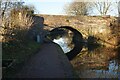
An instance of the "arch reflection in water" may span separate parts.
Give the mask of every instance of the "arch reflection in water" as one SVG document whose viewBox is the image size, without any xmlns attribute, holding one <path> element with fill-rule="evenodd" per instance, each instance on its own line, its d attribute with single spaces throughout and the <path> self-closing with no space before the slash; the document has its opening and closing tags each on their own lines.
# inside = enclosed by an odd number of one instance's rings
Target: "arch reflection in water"
<svg viewBox="0 0 120 80">
<path fill-rule="evenodd" d="M 69 34 L 70 30 L 73 34 L 72 34 L 72 42 L 74 45 L 73 49 L 66 53 L 66 54 L 69 60 L 72 60 L 77 54 L 79 54 L 82 49 L 83 46 L 83 37 L 82 37 L 82 34 L 78 31 L 77 30 L 69 26 L 63 26 L 56 28 L 50 31 L 50 33 L 53 41 L 57 41 L 53 39 L 57 39 L 55 38 L 57 34 L 57 36 L 61 36 L 61 33 L 65 32 L 66 33 L 67 30 L 69 30 L 67 33 L 69 36 L 71 33 Z M 59 33 L 60 31 L 63 31 L 63 32 L 61 32 L 60 34 Z M 70 39 L 68 39 L 68 42 L 71 42 L 69 41 Z M 66 31 L 63 31 L 64 30 L 66 29 Z M 64 34 L 62 34 L 63 35 L 65 36 Z M 60 30 L 63 29 L 63 30 Z"/>
<path fill-rule="evenodd" d="M 55 39 L 52 41 L 60 45 L 61 49 L 62 48 L 64 52 L 65 53 L 69 52 L 72 48 L 69 47 L 67 41 L 62 37 L 58 39 Z"/>
</svg>

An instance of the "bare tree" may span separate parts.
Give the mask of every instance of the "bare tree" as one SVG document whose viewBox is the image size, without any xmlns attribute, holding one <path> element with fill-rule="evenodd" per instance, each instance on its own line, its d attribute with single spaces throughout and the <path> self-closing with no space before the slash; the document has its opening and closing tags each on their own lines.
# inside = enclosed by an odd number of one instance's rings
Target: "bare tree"
<svg viewBox="0 0 120 80">
<path fill-rule="evenodd" d="M 26 6 L 22 4 L 25 3 L 17 0 L 16 1 L 16 2 L 9 0 L 5 0 L 7 1 L 0 0 L 0 12 L 2 24 L 1 26 L 2 32 L 0 32 L 1 35 L 2 33 L 3 37 L 3 41 L 6 41 L 10 39 L 13 39 L 13 34 L 22 39 L 22 37 L 24 37 L 23 35 L 25 35 L 28 30 L 33 23 L 33 20 L 31 14 L 35 13 L 34 12 L 33 8 L 34 10 L 34 7 L 32 6 Z M 21 36 L 18 35 L 22 34 L 24 34 Z M 19 40 L 17 37 L 16 40 Z M 15 36 L 14 37 L 15 39 Z"/>
<path fill-rule="evenodd" d="M 23 2 L 20 0 L 13 0 L 15 1 L 9 0 L 0 0 L 0 15 L 2 18 L 6 16 L 7 16 L 11 9 L 15 8 L 22 7 L 22 6 L 24 2 Z"/>
<path fill-rule="evenodd" d="M 0 24 L 1 22 L 0 27 L 0 35 L 3 39 L 3 35 L 4 35 L 7 33 L 5 32 L 10 30 L 7 28 L 11 27 L 9 26 L 10 20 L 10 11 L 14 8 L 21 7 L 23 4 L 24 3 L 20 0 L 19 1 L 17 0 L 14 1 L 10 0 L 0 0 Z M 9 32 L 9 34 L 10 34 L 10 33 Z M 6 36 L 4 36 L 4 37 L 5 37 Z"/>
<path fill-rule="evenodd" d="M 113 11 L 113 6 L 115 6 L 116 2 L 109 2 L 109 0 L 105 0 L 107 1 L 97 2 L 93 2 L 93 7 L 97 9 L 101 16 L 102 15 L 106 15 L 112 11 Z"/>
<path fill-rule="evenodd" d="M 75 1 L 71 3 L 65 8 L 65 12 L 70 15 L 76 15 L 74 16 L 83 15 L 88 15 L 90 10 L 91 10 L 90 4 L 91 6 L 90 2 L 79 2 Z"/>
<path fill-rule="evenodd" d="M 8 0 L 0 0 L 0 15 L 2 19 L 2 26 L 5 26 L 6 20 L 8 20 L 9 14 L 11 10 L 11 9 L 15 8 L 20 7 L 22 6 L 24 2 L 18 1 L 19 0 L 14 1 Z"/>
<path fill-rule="evenodd" d="M 120 18 L 120 0 L 118 3 L 118 15 Z"/>
</svg>

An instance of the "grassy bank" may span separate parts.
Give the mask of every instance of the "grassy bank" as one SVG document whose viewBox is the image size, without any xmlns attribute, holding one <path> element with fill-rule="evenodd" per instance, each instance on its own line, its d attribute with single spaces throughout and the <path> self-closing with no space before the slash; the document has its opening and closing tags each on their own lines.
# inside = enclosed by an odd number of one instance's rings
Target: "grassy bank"
<svg viewBox="0 0 120 80">
<path fill-rule="evenodd" d="M 40 46 L 42 46 L 40 44 L 34 41 L 26 41 L 28 42 L 24 43 L 17 45 L 18 44 L 14 42 L 16 45 L 12 44 L 7 44 L 7 47 L 5 47 L 6 43 L 3 43 L 3 47 L 2 56 L 3 62 L 4 64 L 4 60 L 10 60 L 8 59 L 13 60 L 14 60 L 13 64 L 9 67 L 5 68 L 3 68 L 3 77 L 10 77 L 14 76 L 14 73 L 15 75 L 17 71 L 19 71 L 22 66 L 27 59 L 31 56 L 36 53 L 40 50 Z"/>
</svg>

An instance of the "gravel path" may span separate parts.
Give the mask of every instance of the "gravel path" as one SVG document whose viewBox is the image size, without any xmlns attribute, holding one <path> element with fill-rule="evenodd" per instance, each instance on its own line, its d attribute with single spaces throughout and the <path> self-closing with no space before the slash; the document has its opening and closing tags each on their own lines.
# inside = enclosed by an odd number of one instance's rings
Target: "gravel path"
<svg viewBox="0 0 120 80">
<path fill-rule="evenodd" d="M 75 76 L 74 77 L 74 72 L 72 66 L 67 58 L 59 46 L 53 43 L 45 43 L 47 44 L 43 44 L 39 52 L 30 58 L 26 63 L 18 74 L 15 75 L 19 78 L 74 78 Z"/>
</svg>

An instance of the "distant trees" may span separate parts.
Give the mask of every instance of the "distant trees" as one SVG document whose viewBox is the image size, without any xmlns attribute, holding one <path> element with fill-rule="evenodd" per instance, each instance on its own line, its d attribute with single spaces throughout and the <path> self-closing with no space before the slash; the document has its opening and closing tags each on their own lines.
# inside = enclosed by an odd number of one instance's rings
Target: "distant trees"
<svg viewBox="0 0 120 80">
<path fill-rule="evenodd" d="M 74 16 L 83 15 L 88 15 L 90 10 L 91 10 L 91 6 L 90 2 L 77 2 L 75 1 L 71 3 L 65 8 L 65 12 L 69 15 L 76 15 Z"/>
<path fill-rule="evenodd" d="M 108 2 L 108 0 L 104 2 L 93 2 L 93 8 L 97 9 L 101 16 L 102 15 L 106 15 L 107 13 L 112 11 L 113 9 L 112 8 L 114 5 L 113 6 L 114 2 Z"/>
<path fill-rule="evenodd" d="M 115 6 L 117 10 L 118 7 L 116 6 L 118 2 L 117 0 L 113 2 L 108 1 L 110 0 L 98 1 L 88 2 L 84 0 L 81 1 L 75 0 L 71 3 L 67 5 L 69 6 L 65 6 L 66 8 L 65 7 L 65 12 L 69 15 L 75 15 L 73 16 L 82 15 L 87 15 L 91 14 L 91 11 L 92 13 L 94 9 L 96 9 L 100 15 L 106 15 L 111 12 L 114 11 Z"/>
<path fill-rule="evenodd" d="M 120 0 L 118 3 L 118 14 L 120 18 Z"/>
</svg>

